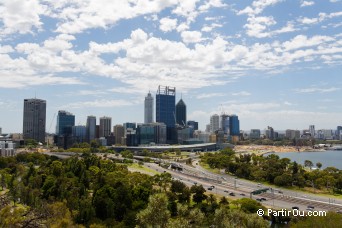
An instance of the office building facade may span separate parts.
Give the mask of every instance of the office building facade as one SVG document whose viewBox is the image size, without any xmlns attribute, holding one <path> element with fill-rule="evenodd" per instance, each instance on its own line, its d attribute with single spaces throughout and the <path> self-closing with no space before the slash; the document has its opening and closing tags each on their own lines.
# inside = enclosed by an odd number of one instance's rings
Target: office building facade
<svg viewBox="0 0 342 228">
<path fill-rule="evenodd" d="M 112 118 L 110 117 L 102 117 L 100 118 L 99 133 L 99 137 L 106 137 L 110 135 L 111 133 Z"/>
<path fill-rule="evenodd" d="M 72 133 L 72 127 L 75 126 L 75 116 L 69 112 L 63 110 L 59 110 L 61 111 L 58 111 L 57 119 L 56 134 L 56 135 L 60 136 L 65 135 L 71 135 Z"/>
<path fill-rule="evenodd" d="M 125 134 L 124 133 L 125 131 L 123 125 L 115 125 L 113 131 L 114 129 L 115 143 L 115 144 L 120 145 L 122 144 L 122 139 L 123 139 Z"/>
<path fill-rule="evenodd" d="M 24 99 L 24 103 L 23 124 L 23 135 L 24 139 L 33 139 L 37 141 L 38 142 L 44 143 L 45 141 L 46 119 L 46 101 L 41 99 L 37 99 L 35 98 L 33 99 Z"/>
<path fill-rule="evenodd" d="M 174 87 L 163 86 L 159 86 L 158 89 L 156 96 L 156 122 L 163 123 L 166 125 L 167 129 L 167 143 L 172 144 L 176 143 L 177 141 L 177 131 L 175 127 L 175 104 L 176 88 Z"/>
<path fill-rule="evenodd" d="M 96 117 L 94 116 L 89 116 L 87 117 L 86 130 L 86 141 L 89 143 L 96 138 Z"/>
<path fill-rule="evenodd" d="M 154 100 L 150 92 L 149 92 L 145 98 L 144 107 L 144 122 L 145 124 L 154 122 L 153 121 L 153 114 L 154 108 L 153 110 L 154 104 Z"/>
<path fill-rule="evenodd" d="M 192 128 L 193 128 L 194 132 L 196 130 L 198 130 L 198 122 L 192 120 L 188 120 L 190 121 L 187 121 L 187 126 L 188 126 Z"/>
<path fill-rule="evenodd" d="M 229 135 L 234 136 L 239 136 L 240 134 L 240 127 L 239 120 L 237 115 L 230 115 L 229 118 Z"/>
<path fill-rule="evenodd" d="M 219 128 L 219 115 L 215 114 L 211 116 L 210 119 L 210 131 L 211 133 L 215 133 L 218 129 L 219 131 L 220 126 Z"/>
</svg>

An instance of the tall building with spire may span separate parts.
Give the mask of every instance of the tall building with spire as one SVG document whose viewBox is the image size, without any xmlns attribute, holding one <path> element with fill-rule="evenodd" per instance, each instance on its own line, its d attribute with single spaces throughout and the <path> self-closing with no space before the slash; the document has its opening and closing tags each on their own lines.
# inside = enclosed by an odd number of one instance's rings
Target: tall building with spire
<svg viewBox="0 0 342 228">
<path fill-rule="evenodd" d="M 144 122 L 145 124 L 154 122 L 153 121 L 153 108 L 154 100 L 150 92 L 149 92 L 145 98 L 144 107 Z"/>
<path fill-rule="evenodd" d="M 46 101 L 44 100 L 33 98 L 35 99 L 24 99 L 24 103 L 23 124 L 23 135 L 24 139 L 33 139 L 37 141 L 38 142 L 44 143 L 45 141 L 46 119 Z"/>
<path fill-rule="evenodd" d="M 182 97 L 176 105 L 176 120 L 177 124 L 184 126 L 185 126 L 187 121 L 186 116 L 186 105 L 182 99 Z"/>
</svg>

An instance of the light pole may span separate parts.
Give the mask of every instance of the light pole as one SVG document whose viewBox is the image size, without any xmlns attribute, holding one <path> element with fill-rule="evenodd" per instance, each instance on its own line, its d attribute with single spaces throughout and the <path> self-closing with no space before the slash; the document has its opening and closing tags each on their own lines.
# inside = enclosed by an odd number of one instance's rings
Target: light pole
<svg viewBox="0 0 342 228">
<path fill-rule="evenodd" d="M 236 183 L 237 185 L 237 177 L 235 177 L 234 180 L 234 184 L 235 190 L 237 188 Z"/>
</svg>

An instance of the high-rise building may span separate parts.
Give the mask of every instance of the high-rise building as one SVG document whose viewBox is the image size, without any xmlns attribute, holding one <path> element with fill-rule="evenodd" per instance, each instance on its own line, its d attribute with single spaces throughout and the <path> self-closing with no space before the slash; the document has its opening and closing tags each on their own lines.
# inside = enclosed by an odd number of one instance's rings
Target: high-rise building
<svg viewBox="0 0 342 228">
<path fill-rule="evenodd" d="M 2 128 L 0 126 L 0 136 L 2 133 Z"/>
<path fill-rule="evenodd" d="M 124 136 L 124 131 L 125 131 L 123 126 L 121 125 L 115 125 L 114 128 L 115 144 L 122 144 L 122 139 Z"/>
<path fill-rule="evenodd" d="M 188 121 L 187 122 L 187 126 L 194 128 L 192 129 L 194 130 L 198 130 L 198 122 L 196 121 L 190 120 Z"/>
<path fill-rule="evenodd" d="M 89 116 L 87 117 L 86 132 L 86 139 L 88 143 L 89 141 L 89 143 L 96 138 L 96 117 L 94 116 Z"/>
<path fill-rule="evenodd" d="M 166 125 L 167 129 L 167 143 L 171 144 L 176 143 L 177 139 L 177 131 L 175 127 L 175 104 L 176 88 L 174 87 L 163 86 L 159 86 L 158 89 L 156 96 L 156 122 L 163 123 Z"/>
<path fill-rule="evenodd" d="M 250 139 L 260 139 L 260 135 L 261 135 L 260 129 L 251 129 L 249 136 Z"/>
<path fill-rule="evenodd" d="M 136 130 L 136 123 L 133 123 L 127 122 L 123 124 L 124 130 L 124 137 L 126 137 L 127 131 L 134 130 Z"/>
<path fill-rule="evenodd" d="M 151 124 L 144 124 L 138 125 L 137 130 L 138 145 L 139 144 L 146 144 L 155 143 L 155 131 L 154 126 L 151 122 Z"/>
<path fill-rule="evenodd" d="M 61 136 L 71 135 L 72 133 L 72 127 L 75 126 L 75 116 L 69 112 L 63 111 L 65 110 L 62 110 L 58 111 L 57 119 L 56 134 L 56 135 Z"/>
<path fill-rule="evenodd" d="M 81 143 L 81 142 L 85 142 L 86 140 L 86 126 L 80 125 L 76 126 L 73 126 L 72 129 L 72 135 L 76 142 Z"/>
<path fill-rule="evenodd" d="M 144 122 L 145 124 L 154 122 L 153 121 L 153 114 L 154 100 L 150 92 L 149 92 L 147 96 L 145 97 L 144 108 Z"/>
<path fill-rule="evenodd" d="M 275 139 L 274 130 L 272 127 L 268 126 L 266 132 L 265 130 L 266 137 L 267 139 L 271 139 L 271 140 Z"/>
<path fill-rule="evenodd" d="M 239 136 L 240 134 L 240 129 L 239 120 L 237 115 L 230 115 L 229 118 L 229 135 L 234 136 Z"/>
<path fill-rule="evenodd" d="M 309 125 L 309 131 L 311 135 L 311 137 L 315 137 L 315 125 Z"/>
<path fill-rule="evenodd" d="M 337 140 L 341 140 L 342 132 L 342 126 L 337 126 L 336 134 L 336 138 Z"/>
<path fill-rule="evenodd" d="M 99 137 L 106 137 L 110 135 L 111 133 L 111 126 L 112 118 L 110 117 L 104 117 L 106 116 L 100 118 L 99 134 Z"/>
<path fill-rule="evenodd" d="M 225 114 L 221 114 L 220 119 L 220 124 L 219 128 L 225 133 L 223 134 L 229 135 L 230 133 L 230 119 L 229 115 Z"/>
<path fill-rule="evenodd" d="M 186 124 L 186 105 L 182 99 L 180 99 L 178 103 L 176 105 L 176 120 L 177 124 L 182 125 L 180 126 L 185 126 Z"/>
<path fill-rule="evenodd" d="M 23 135 L 24 139 L 33 139 L 37 141 L 38 142 L 44 143 L 45 141 L 46 118 L 46 101 L 44 100 L 33 98 L 35 99 L 24 99 L 24 103 L 23 124 Z"/>
<path fill-rule="evenodd" d="M 210 119 L 210 131 L 211 133 L 215 133 L 219 128 L 219 115 L 215 114 L 211 116 Z"/>
<path fill-rule="evenodd" d="M 158 89 L 156 96 L 156 122 L 164 123 L 168 127 L 174 127 L 175 125 L 175 102 L 176 88 L 174 87 L 168 87 L 159 86 Z"/>
</svg>

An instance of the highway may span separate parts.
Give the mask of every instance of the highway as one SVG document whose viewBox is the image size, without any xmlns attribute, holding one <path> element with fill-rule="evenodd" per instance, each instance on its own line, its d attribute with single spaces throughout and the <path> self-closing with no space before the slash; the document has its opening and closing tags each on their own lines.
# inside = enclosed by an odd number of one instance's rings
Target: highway
<svg viewBox="0 0 342 228">
<path fill-rule="evenodd" d="M 267 200 L 261 202 L 264 206 L 280 209 L 290 209 L 295 206 L 304 211 L 309 206 L 313 206 L 315 210 L 342 212 L 342 200 L 317 195 L 279 188 L 267 191 L 257 195 L 251 195 L 250 192 L 261 189 L 269 188 L 271 187 L 250 181 L 237 178 L 233 176 L 225 174 L 217 174 L 209 172 L 201 167 L 199 164 L 199 160 L 193 155 L 192 156 L 193 161 L 192 166 L 167 160 L 159 159 L 151 159 L 163 163 L 173 163 L 184 168 L 180 171 L 173 170 L 169 167 L 168 169 L 163 169 L 160 165 L 153 162 L 149 163 L 144 162 L 144 165 L 161 173 L 166 172 L 170 173 L 174 179 L 180 180 L 188 186 L 191 186 L 195 184 L 199 185 L 203 185 L 207 192 L 215 194 L 219 196 L 226 196 L 231 199 L 237 199 L 245 197 L 256 199 L 264 198 Z M 63 154 L 59 153 L 48 152 L 44 154 L 53 155 L 62 158 L 66 158 L 75 155 L 74 153 Z M 108 158 L 120 159 L 121 158 L 111 154 L 107 154 Z M 134 158 L 140 159 L 142 157 L 134 156 Z M 215 187 L 211 190 L 207 189 L 212 186 Z M 96 154 L 99 156 L 103 157 L 103 154 Z M 229 194 L 234 193 L 234 196 Z"/>
</svg>

